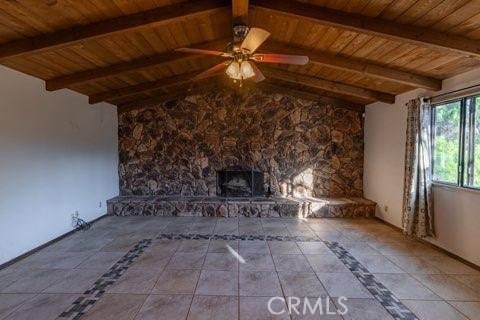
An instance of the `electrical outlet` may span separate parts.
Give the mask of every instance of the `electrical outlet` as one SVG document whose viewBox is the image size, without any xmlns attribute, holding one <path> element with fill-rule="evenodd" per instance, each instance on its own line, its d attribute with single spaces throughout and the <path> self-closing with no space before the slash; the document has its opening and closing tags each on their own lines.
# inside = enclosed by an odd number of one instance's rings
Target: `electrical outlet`
<svg viewBox="0 0 480 320">
<path fill-rule="evenodd" d="M 99 204 L 99 208 L 103 207 L 102 206 L 102 202 L 100 200 Z"/>
<path fill-rule="evenodd" d="M 385 205 L 384 208 L 385 213 L 387 213 L 389 208 L 387 207 L 389 206 Z"/>
</svg>

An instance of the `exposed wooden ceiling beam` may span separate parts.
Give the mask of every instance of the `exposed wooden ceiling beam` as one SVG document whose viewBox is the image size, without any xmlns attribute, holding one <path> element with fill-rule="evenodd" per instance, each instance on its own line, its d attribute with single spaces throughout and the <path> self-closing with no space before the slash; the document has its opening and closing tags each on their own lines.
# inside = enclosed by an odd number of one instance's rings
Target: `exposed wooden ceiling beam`
<svg viewBox="0 0 480 320">
<path fill-rule="evenodd" d="M 128 73 L 134 71 L 140 71 L 147 68 L 165 63 L 175 63 L 188 60 L 192 58 L 175 52 L 167 52 L 156 55 L 120 63 L 99 68 L 66 75 L 51 79 L 46 81 L 46 89 L 49 91 L 53 91 L 68 87 L 68 86 L 104 78 Z"/>
<path fill-rule="evenodd" d="M 122 113 L 137 109 L 145 108 L 154 106 L 160 103 L 178 98 L 185 94 L 185 92 L 181 92 L 176 90 L 177 91 L 167 93 L 153 97 L 144 99 L 128 101 L 117 105 L 117 112 Z"/>
<path fill-rule="evenodd" d="M 261 49 L 278 52 L 302 55 L 308 56 L 311 63 L 346 71 L 404 84 L 417 88 L 424 88 L 437 91 L 441 90 L 442 85 L 442 81 L 437 79 L 403 71 L 374 63 L 366 62 L 362 60 L 349 57 L 347 58 L 313 50 L 299 47 L 293 47 L 287 44 L 272 41 L 268 41 Z"/>
<path fill-rule="evenodd" d="M 233 87 L 230 82 L 226 83 L 218 78 L 208 80 L 196 84 L 187 91 L 184 86 L 172 86 L 167 93 L 140 100 L 136 99 L 118 104 L 118 112 L 121 113 L 136 109 L 150 107 L 170 100 L 179 99 L 189 95 L 197 94 L 209 90 L 216 88 L 230 88 L 235 91 L 239 87 Z M 267 79 L 266 81 L 256 84 L 245 84 L 248 86 L 256 87 L 269 92 L 289 95 L 291 96 L 314 101 L 321 103 L 331 104 L 336 106 L 353 110 L 359 112 L 364 112 L 364 105 L 360 103 L 351 101 L 347 99 L 336 97 L 331 97 L 327 96 L 322 93 L 307 92 L 303 89 L 301 90 L 293 88 L 287 83 L 273 79 Z"/>
<path fill-rule="evenodd" d="M 147 107 L 151 107 L 170 100 L 178 99 L 185 96 L 194 94 L 202 92 L 206 90 L 214 88 L 218 85 L 217 81 L 211 80 L 204 81 L 197 83 L 192 87 L 188 89 L 181 85 L 170 89 L 169 92 L 153 97 L 139 100 L 135 99 L 131 101 L 125 102 L 117 105 L 117 112 L 121 113 L 133 110 Z"/>
<path fill-rule="evenodd" d="M 8 42 L 0 45 L 0 60 L 7 58 L 29 53 L 71 45 L 75 44 L 82 41 L 89 40 L 109 35 L 163 23 L 176 19 L 204 12 L 211 10 L 229 6 L 229 1 L 223 0 L 197 0 L 193 1 L 188 1 L 157 8 L 129 15 L 114 18 L 82 26 L 77 26 L 72 28 L 34 37 Z"/>
<path fill-rule="evenodd" d="M 324 79 L 294 73 L 280 69 L 262 66 L 261 69 L 265 74 L 266 76 L 285 81 L 293 83 L 300 84 L 316 88 L 349 96 L 357 97 L 368 100 L 379 101 L 390 103 L 395 103 L 395 96 L 391 94 L 381 92 L 345 84 Z"/>
<path fill-rule="evenodd" d="M 422 27 L 400 24 L 384 19 L 368 17 L 357 14 L 349 13 L 329 8 L 291 0 L 277 0 L 273 1 L 265 0 L 251 0 L 251 5 L 257 7 L 272 10 L 286 14 L 293 15 L 319 23 L 356 32 L 369 34 L 386 38 L 393 39 L 421 46 L 425 46 L 437 49 L 449 50 L 457 53 L 480 57 L 480 41 L 456 35 L 451 35 Z"/>
<path fill-rule="evenodd" d="M 192 78 L 196 75 L 202 71 L 195 71 L 187 73 L 180 74 L 164 78 L 154 81 L 141 83 L 137 85 L 134 85 L 121 88 L 96 94 L 89 97 L 89 103 L 92 104 L 98 103 L 104 101 L 108 101 L 112 100 L 119 99 L 137 94 L 143 92 L 155 89 L 167 88 L 171 86 L 183 84 L 190 82 Z"/>
<path fill-rule="evenodd" d="M 267 78 L 268 82 L 300 91 L 300 92 L 304 92 L 323 96 L 342 100 L 362 105 L 366 105 L 376 101 L 371 99 L 366 99 L 352 96 L 348 96 L 340 93 L 328 91 L 314 87 L 307 86 L 303 84 L 298 84 L 277 79 L 273 78 Z"/>
<path fill-rule="evenodd" d="M 248 16 L 249 0 L 232 0 L 232 11 L 233 23 L 245 23 L 245 25 L 248 21 Z"/>
<path fill-rule="evenodd" d="M 76 84 L 127 73 L 148 68 L 165 63 L 171 63 L 190 60 L 197 55 L 187 55 L 177 52 L 167 52 L 133 60 L 95 69 L 79 72 L 51 79 L 46 81 L 46 90 L 51 91 L 58 90 Z M 209 49 L 216 49 L 223 48 L 228 41 L 227 39 L 221 39 L 194 45 L 196 48 Z"/>
<path fill-rule="evenodd" d="M 331 104 L 336 106 L 353 110 L 359 112 L 364 112 L 365 106 L 357 102 L 353 102 L 342 98 L 329 97 L 321 94 L 317 94 L 312 92 L 308 92 L 289 87 L 280 82 L 273 80 L 269 79 L 261 83 L 259 86 L 262 89 L 276 93 L 290 95 L 301 99 L 305 99 L 319 102 L 320 103 Z"/>
</svg>

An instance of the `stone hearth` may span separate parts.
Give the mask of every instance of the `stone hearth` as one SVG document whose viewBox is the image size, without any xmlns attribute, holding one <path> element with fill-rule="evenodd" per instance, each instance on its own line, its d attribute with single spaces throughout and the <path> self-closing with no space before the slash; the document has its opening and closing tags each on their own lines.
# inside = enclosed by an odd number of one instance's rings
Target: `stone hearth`
<svg viewBox="0 0 480 320">
<path fill-rule="evenodd" d="M 241 216 L 248 217 L 373 217 L 375 212 L 375 203 L 362 198 L 312 198 L 304 199 L 273 197 L 272 198 L 260 197 L 241 198 L 211 197 L 152 196 L 151 196 L 119 196 L 107 201 L 108 214 L 120 216 L 198 216 L 221 217 L 237 217 Z"/>
<path fill-rule="evenodd" d="M 194 197 L 166 196 L 120 196 L 107 201 L 108 213 L 112 215 L 125 216 L 192 216 L 227 217 L 235 217 L 239 216 L 252 217 L 296 217 L 300 207 L 299 202 L 287 199 L 279 198 L 251 197 L 234 197 L 230 198 L 222 197 Z"/>
</svg>

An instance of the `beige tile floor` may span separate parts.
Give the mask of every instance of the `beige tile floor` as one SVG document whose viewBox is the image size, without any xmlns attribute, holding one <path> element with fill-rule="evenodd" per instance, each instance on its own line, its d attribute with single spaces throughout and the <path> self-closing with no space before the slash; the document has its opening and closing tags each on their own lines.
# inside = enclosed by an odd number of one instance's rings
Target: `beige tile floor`
<svg viewBox="0 0 480 320">
<path fill-rule="evenodd" d="M 159 233 L 248 234 L 317 236 L 326 241 L 337 241 L 370 271 L 385 286 L 422 320 L 480 319 L 480 272 L 431 248 L 404 236 L 376 220 L 358 219 L 313 219 L 307 220 L 287 219 L 167 217 L 108 217 L 99 221 L 89 231 L 76 233 L 7 268 L 0 271 L 0 319 L 56 319 L 83 292 L 141 239 L 156 237 Z M 289 242 L 198 240 L 153 240 L 151 245 L 107 291 L 81 319 L 226 319 L 326 319 L 385 320 L 392 319 L 385 309 L 330 250 L 323 242 Z M 266 307 L 268 300 L 271 296 L 325 297 L 347 297 L 348 315 L 270 315 Z M 281 308 L 283 303 L 276 301 L 276 307 Z"/>
</svg>

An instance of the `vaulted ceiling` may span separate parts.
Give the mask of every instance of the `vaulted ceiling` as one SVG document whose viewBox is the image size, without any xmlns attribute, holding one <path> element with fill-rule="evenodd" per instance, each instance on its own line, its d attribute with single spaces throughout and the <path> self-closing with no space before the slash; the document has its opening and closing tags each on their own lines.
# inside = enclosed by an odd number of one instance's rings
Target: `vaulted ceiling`
<svg viewBox="0 0 480 320">
<path fill-rule="evenodd" d="M 232 23 L 247 22 L 249 26 L 264 28 L 272 34 L 260 51 L 307 55 L 311 61 L 305 66 L 259 65 L 268 79 L 260 86 L 293 94 L 341 101 L 356 106 L 376 101 L 393 102 L 395 95 L 416 88 L 440 89 L 442 79 L 461 73 L 480 66 L 480 0 L 309 0 L 301 1 L 279 0 L 235 0 L 231 1 L 213 0 L 8 0 L 0 2 L 0 64 L 45 80 L 47 90 L 51 91 L 68 88 L 89 96 L 91 104 L 105 101 L 119 106 L 119 110 L 157 102 L 184 94 L 188 87 L 198 91 L 207 86 L 226 84 L 225 74 L 193 84 L 189 81 L 194 75 L 218 63 L 220 58 L 214 57 L 182 54 L 173 50 L 180 47 L 190 47 L 222 50 L 232 38 Z"/>
</svg>

